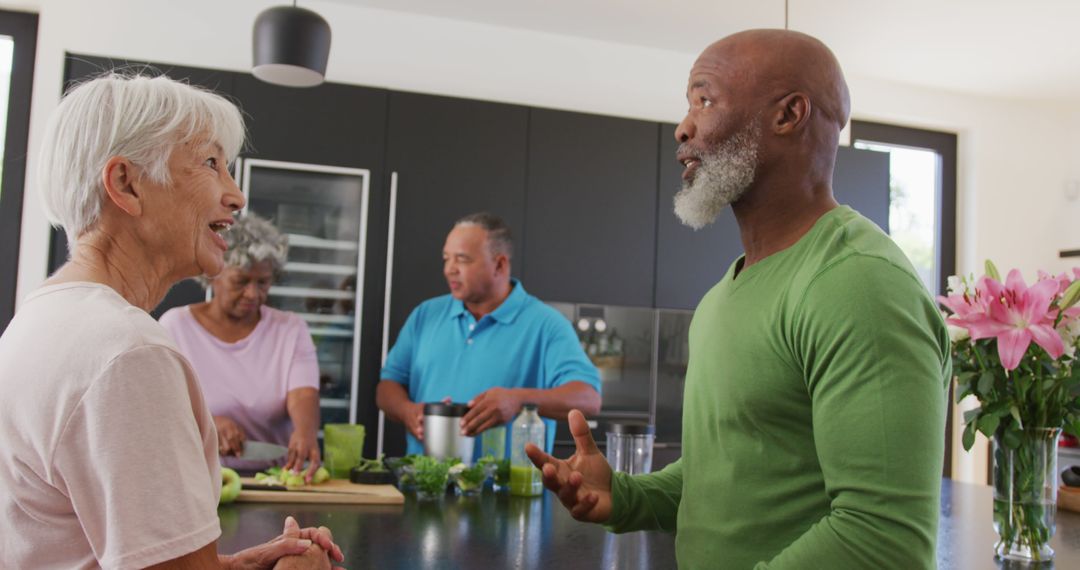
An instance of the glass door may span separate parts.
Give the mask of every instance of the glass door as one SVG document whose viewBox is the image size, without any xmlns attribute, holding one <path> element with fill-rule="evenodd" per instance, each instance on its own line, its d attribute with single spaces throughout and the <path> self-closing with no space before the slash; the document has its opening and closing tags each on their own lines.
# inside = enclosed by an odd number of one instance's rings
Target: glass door
<svg viewBox="0 0 1080 570">
<path fill-rule="evenodd" d="M 289 254 L 283 273 L 269 290 L 268 305 L 278 309 L 294 312 L 306 321 L 317 349 L 320 372 L 321 415 L 323 423 L 356 423 L 361 320 L 358 308 L 362 306 L 370 174 L 368 170 L 243 158 L 238 166 L 241 186 L 247 201 L 246 209 L 270 220 L 289 238 Z"/>
</svg>

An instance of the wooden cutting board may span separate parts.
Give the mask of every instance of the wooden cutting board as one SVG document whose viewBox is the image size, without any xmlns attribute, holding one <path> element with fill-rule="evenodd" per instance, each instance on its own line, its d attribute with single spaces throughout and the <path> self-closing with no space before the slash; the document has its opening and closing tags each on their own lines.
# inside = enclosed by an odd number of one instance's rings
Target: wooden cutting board
<svg viewBox="0 0 1080 570">
<path fill-rule="evenodd" d="M 1067 510 L 1078 512 L 1080 512 L 1080 488 L 1066 486 L 1062 485 L 1058 491 L 1058 507 Z"/>
<path fill-rule="evenodd" d="M 374 485 L 354 484 L 347 480 L 338 480 L 334 479 L 313 487 L 314 490 L 281 491 L 277 490 L 242 490 L 236 500 L 238 502 L 352 504 L 404 504 L 404 497 L 394 485 Z M 245 484 L 259 484 L 254 478 L 245 477 L 240 480 Z"/>
</svg>

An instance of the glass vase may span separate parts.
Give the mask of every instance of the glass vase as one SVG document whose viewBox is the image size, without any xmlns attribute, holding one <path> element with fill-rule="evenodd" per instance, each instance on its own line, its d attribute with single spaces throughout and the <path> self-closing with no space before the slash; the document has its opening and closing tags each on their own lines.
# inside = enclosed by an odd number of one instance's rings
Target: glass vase
<svg viewBox="0 0 1080 570">
<path fill-rule="evenodd" d="M 1030 562 L 1052 561 L 1054 553 L 1049 543 L 1056 530 L 1055 523 L 1057 499 L 1057 442 L 1062 429 L 1054 428 L 1038 428 L 1020 432 L 1018 445 L 1014 448 L 1008 447 L 1003 433 L 998 433 L 992 440 L 994 508 L 994 527 L 999 537 L 994 551 L 1002 559 Z"/>
</svg>

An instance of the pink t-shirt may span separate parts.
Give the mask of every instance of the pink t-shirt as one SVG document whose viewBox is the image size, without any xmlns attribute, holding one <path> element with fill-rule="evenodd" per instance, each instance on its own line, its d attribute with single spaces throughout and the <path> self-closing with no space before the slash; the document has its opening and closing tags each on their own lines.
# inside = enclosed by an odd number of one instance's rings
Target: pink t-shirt
<svg viewBox="0 0 1080 570">
<path fill-rule="evenodd" d="M 221 488 L 215 427 L 191 368 L 162 327 L 145 312 L 133 306 L 108 286 L 90 283 L 68 283 L 41 288 L 28 296 L 0 339 L 0 568 L 141 568 L 179 557 L 204 547 L 221 535 L 216 508 Z"/>
<path fill-rule="evenodd" d="M 287 445 L 293 428 L 286 406 L 287 392 L 300 388 L 319 388 L 319 372 L 315 347 L 306 324 L 299 316 L 265 306 L 261 307 L 261 319 L 249 336 L 235 343 L 224 342 L 210 334 L 193 316 L 188 306 L 173 309 L 162 315 L 160 322 L 170 333 L 183 354 L 189 359 L 195 369 L 209 408 L 214 416 L 225 416 L 233 420 L 245 432 L 247 439 Z M 262 468 L 266 464 L 255 464 L 224 456 L 223 464 L 243 469 Z"/>
</svg>

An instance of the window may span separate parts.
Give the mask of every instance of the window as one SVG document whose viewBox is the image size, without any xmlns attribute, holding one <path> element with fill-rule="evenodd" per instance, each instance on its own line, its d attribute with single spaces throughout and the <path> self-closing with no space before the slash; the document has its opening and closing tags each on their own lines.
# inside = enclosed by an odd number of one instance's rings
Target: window
<svg viewBox="0 0 1080 570">
<path fill-rule="evenodd" d="M 31 87 L 36 47 L 37 15 L 0 10 L 0 154 L 3 158 L 0 173 L 0 332 L 4 331 L 14 312 L 23 192 L 29 123 Z"/>
</svg>

